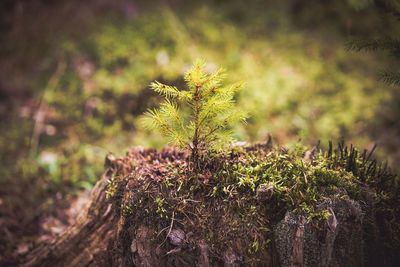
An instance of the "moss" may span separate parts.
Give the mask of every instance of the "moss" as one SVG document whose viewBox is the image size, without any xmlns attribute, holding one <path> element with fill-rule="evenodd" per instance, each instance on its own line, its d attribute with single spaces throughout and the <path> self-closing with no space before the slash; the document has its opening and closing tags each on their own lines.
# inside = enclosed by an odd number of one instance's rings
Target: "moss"
<svg viewBox="0 0 400 267">
<path fill-rule="evenodd" d="M 311 158 L 305 157 L 308 148 L 298 146 L 292 150 L 276 149 L 269 147 L 235 147 L 228 151 L 218 153 L 214 152 L 203 158 L 201 173 L 194 173 L 189 170 L 186 155 L 170 149 L 160 153 L 153 151 L 144 151 L 134 173 L 119 179 L 121 185 L 109 184 L 109 194 L 113 202 L 120 203 L 127 223 L 135 227 L 136 222 L 155 226 L 158 232 L 154 240 L 168 251 L 174 247 L 167 242 L 168 230 L 174 225 L 179 225 L 185 233 L 193 233 L 195 240 L 204 239 L 210 247 L 211 255 L 217 255 L 212 260 L 218 262 L 219 258 L 228 247 L 234 247 L 237 253 L 244 256 L 243 263 L 255 265 L 258 260 L 262 260 L 272 253 L 273 230 L 289 210 L 295 214 L 303 214 L 306 223 L 318 228 L 331 218 L 331 211 L 321 203 L 336 201 L 365 201 L 365 187 L 375 196 L 375 201 L 379 204 L 377 212 L 386 214 L 397 209 L 398 198 L 396 194 L 398 187 L 388 187 L 389 184 L 395 184 L 396 176 L 372 162 L 366 154 L 359 153 L 352 146 L 349 150 L 340 144 L 337 149 L 326 152 L 316 150 Z M 392 233 L 399 233 L 398 218 L 393 213 Z M 272 191 L 262 198 L 260 192 L 267 189 Z M 335 211 L 337 219 L 345 216 Z M 391 245 L 398 246 L 395 240 L 389 240 Z"/>
</svg>

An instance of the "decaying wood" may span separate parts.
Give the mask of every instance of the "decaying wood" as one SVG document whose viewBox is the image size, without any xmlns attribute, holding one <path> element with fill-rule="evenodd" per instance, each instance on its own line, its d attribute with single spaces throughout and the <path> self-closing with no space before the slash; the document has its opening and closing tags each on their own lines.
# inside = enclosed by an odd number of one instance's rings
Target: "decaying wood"
<svg viewBox="0 0 400 267">
<path fill-rule="evenodd" d="M 130 151 L 127 158 L 116 158 L 111 154 L 107 155 L 105 163 L 106 167 L 105 173 L 92 190 L 87 210 L 82 210 L 81 216 L 63 233 L 51 242 L 42 242 L 28 254 L 21 265 L 25 267 L 44 266 L 140 266 L 164 266 L 168 265 L 179 266 L 186 266 L 191 263 L 181 257 L 176 256 L 186 244 L 183 240 L 187 235 L 182 230 L 171 225 L 167 236 L 170 243 L 177 247 L 170 251 L 165 251 L 151 241 L 152 235 L 155 231 L 150 225 L 142 225 L 137 221 L 138 227 L 126 227 L 125 217 L 120 214 L 121 210 L 113 206 L 106 198 L 106 192 L 109 179 L 118 174 L 128 175 L 132 168 L 129 163 L 133 160 L 139 162 L 144 159 L 143 150 L 138 148 Z M 194 256 L 190 260 L 200 266 L 210 266 L 209 259 L 209 247 L 205 241 L 201 240 L 194 244 Z M 122 244 L 126 240 L 131 240 L 129 245 Z M 123 183 L 122 188 L 126 187 Z"/>
<path fill-rule="evenodd" d="M 169 225 L 159 228 L 155 225 L 145 225 L 140 216 L 134 222 L 123 215 L 122 204 L 128 199 L 133 187 L 148 178 L 157 182 L 161 179 L 153 174 L 163 175 L 165 167 L 157 163 L 161 158 L 151 158 L 152 151 L 136 148 L 129 151 L 126 158 L 116 158 L 111 154 L 107 155 L 105 172 L 92 191 L 87 207 L 71 226 L 52 241 L 44 241 L 29 252 L 21 265 L 25 267 L 42 266 L 178 266 L 233 266 L 246 266 L 243 251 L 247 250 L 248 244 L 242 241 L 243 237 L 232 237 L 232 242 L 217 255 L 211 244 L 205 239 L 201 229 L 190 229 L 183 227 L 182 220 L 188 220 L 190 226 L 196 226 L 188 216 L 180 219 L 172 211 L 172 219 Z M 363 235 L 364 213 L 358 202 L 343 199 L 335 200 L 326 199 L 316 207 L 321 210 L 328 210 L 332 215 L 323 227 L 316 228 L 305 219 L 304 215 L 290 212 L 275 227 L 271 250 L 266 250 L 261 261 L 257 263 L 261 266 L 363 266 L 366 246 Z M 117 203 L 105 199 L 110 178 L 131 177 L 131 179 L 119 179 L 117 190 L 122 197 Z M 266 185 L 258 188 L 256 198 L 261 205 L 268 205 L 268 201 L 274 194 L 273 189 Z M 159 243 L 154 241 L 155 233 L 163 236 Z M 167 151 L 164 156 L 175 158 L 175 152 Z M 153 172 L 149 171 L 149 162 L 151 161 Z M 182 160 L 176 159 L 179 164 L 184 164 Z M 219 213 L 213 215 L 218 219 Z M 201 201 L 190 200 L 196 203 Z M 367 216 L 374 217 L 372 213 Z M 135 164 L 141 168 L 134 167 Z"/>
<path fill-rule="evenodd" d="M 25 262 L 22 266 L 28 267 L 35 266 L 87 266 L 93 264 L 107 266 L 104 255 L 113 252 L 109 250 L 113 244 L 117 229 L 118 218 L 110 205 L 105 202 L 105 190 L 108 178 L 106 172 L 101 179 L 92 190 L 87 210 L 83 210 L 81 216 L 76 220 L 75 224 L 71 226 L 55 240 L 51 243 L 42 243 L 30 253 L 28 255 Z"/>
</svg>

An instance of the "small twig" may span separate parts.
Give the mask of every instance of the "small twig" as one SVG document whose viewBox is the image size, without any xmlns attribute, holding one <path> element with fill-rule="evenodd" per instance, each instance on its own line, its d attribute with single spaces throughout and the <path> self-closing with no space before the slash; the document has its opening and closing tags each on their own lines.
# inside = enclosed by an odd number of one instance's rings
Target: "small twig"
<svg viewBox="0 0 400 267">
<path fill-rule="evenodd" d="M 189 221 L 194 227 L 195 224 L 194 223 L 186 213 L 182 210 L 181 211 L 181 212 Z"/>
<path fill-rule="evenodd" d="M 167 230 L 170 226 L 168 226 L 164 228 L 157 234 L 157 237 L 159 237 L 159 236 L 163 231 Z"/>
<path fill-rule="evenodd" d="M 165 256 L 176 253 L 181 252 L 181 248 L 180 247 L 176 247 L 178 248 L 175 248 L 167 252 L 164 256 Z"/>
<path fill-rule="evenodd" d="M 172 229 L 174 222 L 174 214 L 175 210 L 172 214 L 172 218 L 168 233 L 167 234 L 164 240 L 158 247 L 159 248 L 165 243 L 172 230 Z M 163 228 L 162 232 L 164 230 Z"/>
<path fill-rule="evenodd" d="M 198 221 L 201 221 L 199 216 L 195 213 L 188 211 L 187 212 L 197 217 Z"/>
<path fill-rule="evenodd" d="M 190 199 L 182 199 L 182 201 L 186 201 L 191 202 L 200 203 L 201 201 L 194 200 Z"/>
</svg>

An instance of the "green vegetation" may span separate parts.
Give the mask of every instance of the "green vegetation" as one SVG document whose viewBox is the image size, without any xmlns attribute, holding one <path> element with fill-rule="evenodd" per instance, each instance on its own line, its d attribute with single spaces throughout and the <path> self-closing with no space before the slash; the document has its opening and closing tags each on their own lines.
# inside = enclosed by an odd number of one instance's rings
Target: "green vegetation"
<svg viewBox="0 0 400 267">
<path fill-rule="evenodd" d="M 159 130 L 164 135 L 170 138 L 170 142 L 182 148 L 190 150 L 194 169 L 198 171 L 200 168 L 200 160 L 202 151 L 209 151 L 216 148 L 218 145 L 224 146 L 231 141 L 231 131 L 227 127 L 231 124 L 237 121 L 244 120 L 246 115 L 242 112 L 236 110 L 233 99 L 235 92 L 240 89 L 241 83 L 236 84 L 229 87 L 221 87 L 222 77 L 224 71 L 220 69 L 213 73 L 208 74 L 205 70 L 205 63 L 199 61 L 184 75 L 189 91 L 181 91 L 174 87 L 155 82 L 151 83 L 151 89 L 165 96 L 167 101 L 162 103 L 160 109 L 149 110 L 144 117 L 143 122 L 147 128 Z M 175 100 L 180 100 L 190 107 L 189 118 L 185 120 Z"/>
<path fill-rule="evenodd" d="M 361 147 L 369 146 L 374 140 L 368 136 L 369 123 L 374 120 L 380 102 L 390 98 L 390 92 L 384 90 L 384 86 L 375 82 L 374 74 L 383 65 L 375 55 L 355 55 L 344 51 L 345 34 L 342 30 L 348 17 L 338 13 L 334 19 L 310 30 L 306 26 L 314 23 L 310 14 L 324 14 L 328 7 L 317 4 L 306 10 L 302 9 L 292 16 L 290 4 L 257 2 L 244 8 L 239 0 L 228 5 L 211 2 L 207 5 L 181 5 L 160 9 L 143 9 L 133 17 L 117 16 L 112 13 L 96 20 L 95 26 L 87 27 L 82 35 L 72 36 L 66 31 L 42 48 L 44 38 L 30 41 L 30 57 L 24 57 L 20 72 L 10 67 L 5 72 L 9 86 L 26 88 L 26 98 L 11 97 L 2 102 L 0 145 L 1 143 L 2 184 L 7 184 L 12 177 L 27 181 L 36 188 L 42 188 L 44 195 L 51 188 L 68 192 L 72 189 L 88 188 L 102 172 L 101 164 L 108 150 L 122 155 L 130 145 L 161 148 L 167 141 L 157 133 L 140 130 L 138 116 L 149 108 L 156 106 L 160 99 L 147 91 L 148 84 L 154 79 L 183 88 L 182 74 L 197 57 L 206 58 L 210 71 L 215 71 L 215 64 L 226 66 L 231 71 L 226 83 L 247 80 L 246 89 L 235 95 L 238 108 L 250 114 L 247 126 L 235 125 L 232 130 L 235 138 L 252 142 L 264 139 L 270 134 L 281 143 L 295 142 L 299 137 L 311 145 L 320 139 L 322 144 L 342 136 Z M 394 30 L 390 21 L 383 27 L 376 21 L 380 14 L 371 7 L 358 14 L 342 3 L 333 0 L 329 8 L 353 15 L 355 20 L 374 33 Z M 40 158 L 51 153 L 61 172 L 52 174 Z M 33 78 L 28 73 L 21 75 L 30 66 L 43 66 L 43 72 Z M 10 37 L 7 54 L 20 55 L 21 46 L 12 46 L 14 40 Z M 363 34 L 362 27 L 353 22 L 352 31 Z M 44 58 L 36 58 L 35 49 L 46 52 Z M 45 115 L 42 122 L 35 119 L 39 113 Z M 10 59 L 9 66 L 20 66 Z M 32 173 L 21 172 L 23 166 Z M 383 157 L 384 151 L 377 152 Z"/>
<path fill-rule="evenodd" d="M 400 52 L 399 54 L 400 43 L 398 39 L 399 32 L 392 32 L 390 33 L 376 35 L 372 34 L 356 39 L 352 38 L 352 40 L 347 42 L 346 47 L 348 51 L 365 52 L 375 52 L 379 57 L 388 58 L 389 65 L 381 69 L 378 74 L 378 79 L 391 86 L 386 89 L 391 95 L 391 99 L 383 102 L 381 109 L 376 112 L 376 120 L 371 123 L 370 135 L 385 151 L 385 157 L 389 158 L 391 162 L 396 162 L 400 159 L 400 155 L 397 153 L 397 149 L 390 149 L 400 143 L 397 138 L 400 134 L 399 126 L 400 118 L 399 113 L 400 93 L 400 74 L 398 70 L 400 65 Z M 394 0 L 376 0 L 376 5 L 386 13 L 386 16 L 394 17 L 396 25 L 400 27 L 400 5 L 398 1 Z M 378 129 L 385 129 L 383 134 Z"/>
<path fill-rule="evenodd" d="M 396 39 L 386 38 L 387 39 L 365 40 L 357 40 L 347 43 L 347 49 L 359 52 L 362 51 L 375 51 L 380 50 L 385 51 L 389 51 L 391 55 L 398 60 L 399 54 L 400 41 Z M 400 73 L 396 71 L 380 71 L 379 78 L 385 82 L 391 85 L 400 86 Z"/>
<path fill-rule="evenodd" d="M 353 147 L 347 147 L 341 142 L 335 149 L 331 143 L 329 151 L 324 152 L 316 148 L 310 149 L 299 144 L 290 149 L 275 149 L 268 143 L 242 147 L 233 147 L 229 150 L 209 153 L 208 160 L 198 175 L 189 170 L 189 159 L 173 149 L 166 149 L 159 153 L 153 151 L 143 152 L 143 160 L 138 166 L 134 175 L 128 174 L 117 186 L 119 194 L 115 194 L 110 200 L 115 203 L 114 208 L 121 207 L 128 222 L 141 222 L 155 227 L 154 241 L 166 247 L 167 251 L 174 248 L 166 242 L 168 231 L 173 225 L 193 234 L 205 233 L 205 239 L 209 245 L 213 255 L 222 255 L 227 246 L 238 245 L 234 248 L 245 257 L 242 262 L 250 264 L 258 261 L 273 250 L 273 229 L 289 210 L 306 216 L 308 222 L 318 227 L 326 227 L 326 221 L 332 214 L 321 204 L 327 201 L 334 201 L 339 199 L 354 200 L 366 204 L 364 212 L 373 209 L 373 215 L 384 219 L 376 222 L 386 250 L 395 253 L 400 247 L 398 237 L 400 233 L 400 194 L 399 177 L 371 160 L 371 155 L 365 151 L 361 153 Z M 123 188 L 129 188 L 128 194 Z M 131 227 L 140 227 L 136 223 Z M 143 175 L 139 180 L 137 175 Z"/>
<path fill-rule="evenodd" d="M 45 211 L 51 213 L 61 203 L 67 202 L 83 189 L 90 189 L 102 173 L 104 158 L 108 150 L 121 155 L 131 146 L 137 146 L 161 148 L 169 140 L 155 131 L 145 131 L 139 127 L 139 118 L 146 110 L 155 108 L 162 99 L 147 88 L 150 82 L 155 80 L 182 88 L 186 85 L 182 77 L 196 58 L 205 58 L 207 71 L 215 73 L 217 65 L 226 67 L 230 74 L 226 79 L 226 85 L 243 80 L 247 82 L 246 89 L 235 93 L 237 108 L 249 114 L 246 128 L 237 123 L 230 128 L 235 139 L 251 142 L 266 140 L 270 134 L 280 144 L 296 144 L 301 137 L 303 144 L 315 144 L 319 140 L 327 150 L 328 140 L 336 140 L 341 137 L 359 147 L 370 149 L 378 141 L 377 158 L 388 159 L 389 165 L 398 170 L 400 157 L 399 124 L 399 92 L 377 81 L 376 72 L 380 69 L 398 69 L 398 63 L 380 53 L 361 54 L 345 51 L 344 44 L 350 39 L 379 40 L 386 36 L 398 36 L 400 32 L 396 18 L 379 10 L 366 0 L 336 1 L 265 1 L 257 0 L 247 3 L 238 0 L 224 1 L 209 0 L 197 2 L 180 1 L 155 7 L 151 1 L 117 1 L 108 2 L 71 0 L 48 4 L 41 1 L 22 1 L 2 17 L 9 25 L 0 27 L 3 34 L 0 50 L 0 216 L 9 219 L 3 226 L 16 235 L 15 240 L 22 236 L 34 236 L 37 232 L 37 222 Z M 15 243 L 6 235 L 0 235 L 0 250 L 15 251 Z M 256 187 L 258 181 L 242 177 L 241 188 Z M 190 109 L 182 109 L 182 118 L 190 118 Z M 240 174 L 245 176 L 248 171 L 237 167 Z M 361 9 L 355 11 L 348 3 Z"/>
</svg>

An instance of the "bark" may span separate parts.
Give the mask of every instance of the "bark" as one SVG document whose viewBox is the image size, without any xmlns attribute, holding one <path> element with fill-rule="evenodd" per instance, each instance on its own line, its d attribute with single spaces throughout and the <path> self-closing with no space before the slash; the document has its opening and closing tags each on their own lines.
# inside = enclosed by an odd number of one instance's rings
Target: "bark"
<svg viewBox="0 0 400 267">
<path fill-rule="evenodd" d="M 28 255 L 23 266 L 27 267 L 36 266 L 77 266 L 100 265 L 107 266 L 108 256 L 112 252 L 109 250 L 112 246 L 117 235 L 119 220 L 110 204 L 105 201 L 105 189 L 110 171 L 106 171 L 101 179 L 92 190 L 88 207 L 76 221 L 74 225 L 71 226 L 55 240 L 51 243 L 42 243 L 31 252 Z"/>
<path fill-rule="evenodd" d="M 209 259 L 209 247 L 204 240 L 193 242 L 189 257 L 183 257 L 179 255 L 185 244 L 179 241 L 179 236 L 186 234 L 171 228 L 168 235 L 170 243 L 177 247 L 169 251 L 160 248 L 160 244 L 155 244 L 151 239 L 156 230 L 148 225 L 144 225 L 139 222 L 133 228 L 131 222 L 127 223 L 120 207 L 121 203 L 111 203 L 106 198 L 108 180 L 121 174 L 127 175 L 132 170 L 131 161 L 135 160 L 140 161 L 145 155 L 140 153 L 144 151 L 139 148 L 129 151 L 127 157 L 117 159 L 111 154 L 106 156 L 106 171 L 91 192 L 90 199 L 86 210 L 83 210 L 81 216 L 63 233 L 50 243 L 43 242 L 35 247 L 25 258 L 21 266 L 25 267 L 44 266 L 141 266 L 195 266 L 210 266 Z M 127 191 L 128 185 L 122 181 L 119 186 L 119 191 Z"/>
<path fill-rule="evenodd" d="M 172 216 L 172 223 L 162 231 L 154 225 L 145 225 L 140 218 L 135 221 L 124 215 L 122 207 L 132 194 L 133 185 L 146 181 L 145 174 L 150 175 L 147 168 L 133 168 L 132 161 L 139 165 L 151 157 L 149 151 L 137 148 L 128 152 L 127 157 L 118 159 L 111 155 L 107 155 L 105 172 L 93 189 L 87 207 L 71 226 L 50 243 L 44 242 L 38 245 L 26 256 L 21 266 L 27 267 L 38 266 L 179 266 L 246 266 L 245 254 L 249 244 L 245 242 L 243 236 L 233 236 L 231 241 L 217 254 L 211 243 L 207 242 L 202 228 L 188 230 L 181 226 L 186 222 L 174 223 L 174 212 Z M 372 255 L 378 239 L 370 235 L 366 239 L 365 232 L 377 231 L 372 201 L 363 207 L 356 201 L 339 199 L 334 200 L 326 199 L 317 206 L 322 210 L 329 210 L 332 215 L 322 227 L 315 227 L 307 221 L 305 215 L 288 211 L 284 218 L 275 226 L 271 249 L 266 249 L 256 266 L 373 266 L 379 257 Z M 119 179 L 116 191 L 122 196 L 117 203 L 106 199 L 109 178 L 128 177 L 132 179 Z M 274 191 L 265 186 L 256 192 L 260 205 L 267 205 Z M 162 234 L 166 236 L 162 242 L 155 243 L 154 234 Z M 211 216 L 222 218 L 218 211 Z M 218 226 L 209 224 L 210 230 Z M 188 218 L 192 225 L 197 226 Z M 221 231 L 228 230 L 221 227 Z M 161 166 L 158 171 L 162 172 Z"/>
</svg>

